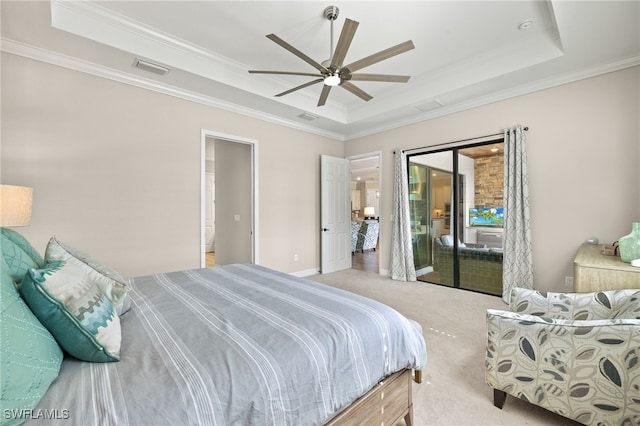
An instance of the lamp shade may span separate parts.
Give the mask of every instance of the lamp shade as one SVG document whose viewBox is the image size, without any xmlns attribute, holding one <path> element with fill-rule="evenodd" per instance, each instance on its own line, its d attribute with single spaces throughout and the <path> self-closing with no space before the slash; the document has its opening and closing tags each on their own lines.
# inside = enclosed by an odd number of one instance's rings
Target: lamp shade
<svg viewBox="0 0 640 426">
<path fill-rule="evenodd" d="M 372 217 L 375 215 L 375 211 L 374 207 L 365 207 L 364 210 L 364 216 L 368 217 Z"/>
<path fill-rule="evenodd" d="M 6 227 L 17 226 L 25 226 L 29 224 L 32 210 L 32 188 L 19 186 L 7 185 L 0 185 L 0 226 Z"/>
</svg>

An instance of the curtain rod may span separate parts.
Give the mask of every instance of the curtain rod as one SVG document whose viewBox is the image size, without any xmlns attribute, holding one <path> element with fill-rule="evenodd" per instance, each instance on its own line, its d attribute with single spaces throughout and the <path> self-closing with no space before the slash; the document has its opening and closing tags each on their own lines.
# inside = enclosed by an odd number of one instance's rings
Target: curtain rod
<svg viewBox="0 0 640 426">
<path fill-rule="evenodd" d="M 443 143 L 432 145 L 425 147 L 402 150 L 403 154 L 405 152 L 413 151 L 422 150 L 445 145 L 456 144 L 463 142 L 471 141 L 476 140 L 493 137 L 502 136 L 504 135 L 504 132 L 500 133 L 471 138 L 455 141 Z M 522 128 L 525 132 L 530 129 L 526 126 Z M 397 151 L 393 151 L 394 154 Z"/>
</svg>

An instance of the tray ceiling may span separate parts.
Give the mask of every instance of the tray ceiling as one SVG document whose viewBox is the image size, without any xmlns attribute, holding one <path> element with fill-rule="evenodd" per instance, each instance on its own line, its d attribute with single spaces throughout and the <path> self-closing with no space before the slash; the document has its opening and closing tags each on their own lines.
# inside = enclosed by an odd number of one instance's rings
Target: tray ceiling
<svg viewBox="0 0 640 426">
<path fill-rule="evenodd" d="M 410 2 L 222 1 L 55 1 L 47 2 L 2 2 L 2 51 L 39 59 L 280 123 L 341 140 L 346 140 L 615 70 L 640 64 L 640 3 L 635 1 L 414 1 Z M 345 90 L 333 89 L 325 106 L 316 107 L 322 84 L 317 84 L 282 97 L 273 96 L 314 78 L 248 74 L 249 69 L 315 72 L 314 68 L 264 36 L 272 32 L 318 62 L 330 58 L 330 23 L 322 14 L 329 4 L 340 8 L 335 28 L 335 44 L 346 17 L 360 23 L 344 63 L 354 61 L 410 39 L 415 49 L 361 70 L 367 73 L 404 74 L 412 76 L 408 83 L 355 82 L 374 97 L 367 103 Z M 170 72 L 162 76 L 134 67 L 137 58 L 168 68 Z"/>
</svg>

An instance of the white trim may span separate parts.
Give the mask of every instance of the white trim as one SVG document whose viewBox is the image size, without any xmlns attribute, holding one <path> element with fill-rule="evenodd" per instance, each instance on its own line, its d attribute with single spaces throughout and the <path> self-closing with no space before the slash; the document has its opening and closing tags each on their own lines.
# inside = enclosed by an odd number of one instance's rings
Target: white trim
<svg viewBox="0 0 640 426">
<path fill-rule="evenodd" d="M 344 137 L 340 134 L 311 126 L 307 124 L 288 120 L 278 116 L 187 90 L 110 68 L 90 62 L 5 38 L 0 38 L 0 50 L 4 52 L 88 74 L 140 88 L 153 91 L 204 105 L 236 113 L 268 122 L 344 142 Z"/>
<path fill-rule="evenodd" d="M 273 93 L 277 93 L 290 88 L 290 82 L 272 75 L 266 78 L 257 79 L 246 72 L 250 67 L 245 64 L 211 51 L 191 42 L 138 21 L 90 1 L 62 0 L 51 0 L 51 27 L 127 52 L 134 52 L 138 55 L 157 61 L 166 66 L 176 68 L 262 97 L 272 97 Z M 305 110 L 311 102 L 315 103 L 317 99 L 311 92 L 300 91 L 277 101 L 292 108 Z M 347 123 L 347 109 L 341 104 L 330 100 L 325 105 L 320 116 L 343 124 Z"/>
<path fill-rule="evenodd" d="M 347 141 L 406 126 L 452 114 L 497 102 L 517 97 L 582 80 L 640 65 L 640 56 L 637 56 L 586 68 L 526 83 L 519 86 L 506 89 L 433 110 L 425 113 L 394 121 L 377 127 L 373 122 L 366 130 L 344 134 L 344 140 Z"/>
<path fill-rule="evenodd" d="M 340 141 L 347 141 L 456 113 L 489 104 L 601 75 L 640 65 L 640 56 L 637 56 L 574 71 L 560 75 L 553 76 L 482 96 L 403 119 L 399 119 L 382 125 L 376 125 L 376 121 L 370 121 L 366 126 L 366 130 L 348 132 L 349 123 L 345 124 L 347 128 L 344 134 L 334 132 L 289 120 L 267 113 L 161 83 L 58 53 L 2 37 L 0 41 L 0 51 L 20 56 L 131 85 L 232 112 L 313 134 Z M 429 99 L 419 102 L 423 105 Z"/>
<path fill-rule="evenodd" d="M 349 160 L 354 160 L 362 158 L 378 157 L 378 177 L 379 197 L 378 206 L 379 210 L 378 215 L 380 225 L 379 228 L 379 251 L 382 252 L 382 244 L 384 232 L 387 227 L 382 225 L 384 216 L 383 215 L 384 212 L 383 203 L 384 196 L 382 180 L 382 157 L 383 153 L 382 150 L 372 152 L 354 155 L 346 157 Z M 382 275 L 381 263 L 379 257 L 378 264 L 378 273 Z"/>
<path fill-rule="evenodd" d="M 320 267 L 317 267 L 317 268 L 300 271 L 294 272 L 292 272 L 289 274 L 298 277 L 308 277 L 314 275 L 320 274 Z"/>
<path fill-rule="evenodd" d="M 252 199 L 252 251 L 251 255 L 252 263 L 259 264 L 259 186 L 258 178 L 259 176 L 259 163 L 258 140 L 218 132 L 205 129 L 201 129 L 201 147 L 200 198 L 201 202 L 200 221 L 200 237 L 201 267 L 206 267 L 206 257 L 203 249 L 205 242 L 205 189 L 206 160 L 205 156 L 206 148 L 206 139 L 209 138 L 225 140 L 230 142 L 247 144 L 251 147 Z"/>
</svg>

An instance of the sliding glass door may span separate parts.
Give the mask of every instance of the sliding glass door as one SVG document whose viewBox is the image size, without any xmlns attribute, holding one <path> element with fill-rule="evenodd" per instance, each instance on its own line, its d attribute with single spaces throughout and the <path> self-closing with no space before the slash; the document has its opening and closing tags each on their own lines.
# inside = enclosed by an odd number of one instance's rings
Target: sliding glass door
<svg viewBox="0 0 640 426">
<path fill-rule="evenodd" d="M 498 295 L 502 295 L 502 201 L 503 159 L 502 140 L 408 156 L 410 213 L 416 275 L 422 281 Z"/>
</svg>

